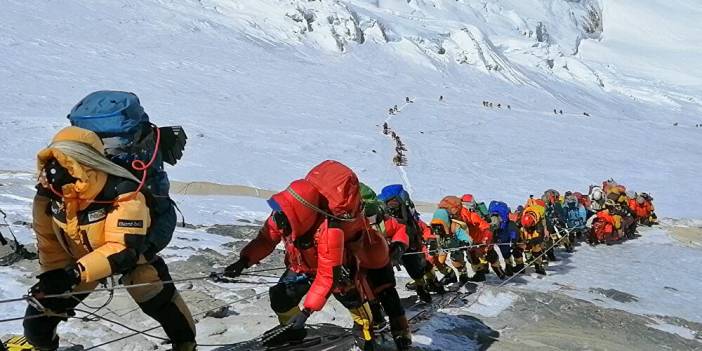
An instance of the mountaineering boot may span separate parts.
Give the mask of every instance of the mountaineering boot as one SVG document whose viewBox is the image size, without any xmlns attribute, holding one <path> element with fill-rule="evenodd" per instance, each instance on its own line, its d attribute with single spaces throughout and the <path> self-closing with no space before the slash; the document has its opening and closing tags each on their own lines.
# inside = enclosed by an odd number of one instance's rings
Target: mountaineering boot
<svg viewBox="0 0 702 351">
<path fill-rule="evenodd" d="M 172 351 L 192 351 L 196 350 L 196 346 L 197 346 L 196 342 L 179 342 L 177 343 L 173 343 L 172 347 Z"/>
<path fill-rule="evenodd" d="M 434 276 L 432 280 L 427 281 L 426 286 L 427 290 L 439 294 L 444 294 L 446 291 L 443 285 L 441 285 L 437 278 Z"/>
<path fill-rule="evenodd" d="M 535 272 L 538 274 L 542 275 L 546 275 L 546 272 L 543 266 L 544 265 L 536 264 L 535 265 Z"/>
<path fill-rule="evenodd" d="M 264 339 L 263 346 L 273 346 L 284 345 L 290 342 L 299 341 L 305 339 L 307 335 L 307 330 L 304 328 L 295 329 L 288 326 L 288 322 L 301 311 L 298 306 L 295 306 L 286 312 L 276 312 L 280 324 L 264 333 Z"/>
<path fill-rule="evenodd" d="M 412 343 L 412 337 L 411 332 L 409 327 L 409 323 L 405 315 L 400 316 L 390 320 L 391 328 L 391 333 L 394 341 L 398 350 L 409 350 Z"/>
<path fill-rule="evenodd" d="M 350 308 L 349 311 L 355 324 L 353 325 L 352 332 L 357 347 L 364 351 L 374 351 L 376 348 L 374 333 L 372 329 L 372 311 L 368 303 L 365 303 L 360 306 L 355 308 Z"/>
<path fill-rule="evenodd" d="M 478 270 L 469 280 L 472 282 L 483 282 L 486 280 L 485 271 L 483 270 Z"/>
<path fill-rule="evenodd" d="M 514 267 L 514 273 L 517 274 L 517 273 L 521 274 L 525 274 L 525 269 L 524 271 L 525 265 L 522 263 L 516 263 Z"/>
<path fill-rule="evenodd" d="M 464 285 L 470 280 L 466 272 L 462 272 L 459 276 L 459 285 L 463 286 Z"/>
<path fill-rule="evenodd" d="M 504 274 L 507 276 L 513 276 L 514 272 L 514 268 L 512 264 L 507 262 L 504 270 Z"/>
<path fill-rule="evenodd" d="M 498 277 L 502 280 L 506 279 L 506 274 L 504 270 L 499 266 L 492 266 L 493 270 Z"/>
<path fill-rule="evenodd" d="M 452 284 L 456 282 L 457 282 L 457 278 L 455 272 L 452 270 L 442 278 L 439 282 L 442 286 L 444 286 Z"/>
<path fill-rule="evenodd" d="M 295 329 L 281 325 L 280 325 L 265 332 L 264 335 L 270 335 L 262 344 L 267 347 L 285 345 L 294 342 L 304 340 L 307 336 L 307 331 L 305 328 L 299 329 Z M 174 344 L 174 351 L 176 350 Z"/>
<path fill-rule="evenodd" d="M 426 286 L 422 285 L 417 285 L 416 290 L 417 296 L 419 301 L 426 303 L 431 303 L 432 299 L 431 295 L 427 289 Z"/>
<path fill-rule="evenodd" d="M 416 290 L 417 286 L 417 285 L 416 281 L 412 280 L 405 284 L 406 289 L 412 291 Z"/>
<path fill-rule="evenodd" d="M 554 262 L 558 261 L 558 259 L 555 255 L 555 253 L 553 249 L 549 249 L 551 250 L 548 250 L 546 256 L 548 257 L 548 261 Z"/>
<path fill-rule="evenodd" d="M 380 303 L 376 299 L 369 302 L 372 313 L 373 321 L 373 328 L 375 333 L 380 333 L 388 328 L 388 324 L 385 319 L 383 310 Z"/>
</svg>

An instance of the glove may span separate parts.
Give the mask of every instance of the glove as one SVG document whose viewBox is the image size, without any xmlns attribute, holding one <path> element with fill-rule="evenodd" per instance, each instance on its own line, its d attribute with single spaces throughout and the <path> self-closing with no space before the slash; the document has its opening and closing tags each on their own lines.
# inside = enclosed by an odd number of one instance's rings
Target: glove
<svg viewBox="0 0 702 351">
<path fill-rule="evenodd" d="M 72 291 L 79 282 L 80 284 L 80 272 L 72 265 L 65 268 L 48 271 L 43 273 L 38 276 L 39 282 L 30 288 L 30 293 L 36 297 L 41 298 L 45 295 L 61 294 Z"/>
<path fill-rule="evenodd" d="M 245 257 L 240 257 L 237 261 L 230 265 L 225 268 L 223 275 L 230 278 L 235 278 L 241 275 L 242 271 L 248 267 L 248 259 Z"/>
<path fill-rule="evenodd" d="M 438 250 L 438 244 L 437 240 L 430 240 L 426 242 L 426 245 L 429 251 L 432 252 Z"/>
<path fill-rule="evenodd" d="M 312 312 L 306 308 L 302 310 L 288 321 L 288 325 L 291 325 L 291 328 L 299 330 L 300 329 L 304 329 L 307 318 L 308 319 Z"/>
<path fill-rule="evenodd" d="M 404 253 L 405 253 L 405 249 L 404 245 L 400 242 L 395 241 L 390 244 L 390 251 L 389 249 L 391 261 L 392 266 L 393 266 L 397 267 L 401 265 L 401 259 Z"/>
</svg>

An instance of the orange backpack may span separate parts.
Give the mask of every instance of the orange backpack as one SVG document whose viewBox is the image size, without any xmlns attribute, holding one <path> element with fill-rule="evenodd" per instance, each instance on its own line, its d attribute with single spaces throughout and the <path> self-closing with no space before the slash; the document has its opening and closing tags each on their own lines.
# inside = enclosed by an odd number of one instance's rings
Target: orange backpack
<svg viewBox="0 0 702 351">
<path fill-rule="evenodd" d="M 460 217 L 460 214 L 463 207 L 461 199 L 456 196 L 445 196 L 439 203 L 438 208 L 446 209 L 452 217 Z"/>
</svg>

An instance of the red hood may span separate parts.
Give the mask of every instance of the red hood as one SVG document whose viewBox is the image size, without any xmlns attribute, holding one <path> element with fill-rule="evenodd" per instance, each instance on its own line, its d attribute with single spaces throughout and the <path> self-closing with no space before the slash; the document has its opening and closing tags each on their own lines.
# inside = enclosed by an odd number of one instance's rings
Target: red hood
<svg viewBox="0 0 702 351">
<path fill-rule="evenodd" d="M 287 189 L 272 196 L 271 199 L 277 203 L 290 222 L 293 240 L 303 235 L 315 227 L 321 217 L 316 211 L 308 207 L 295 198 L 288 189 L 292 190 L 310 204 L 319 207 L 321 196 L 314 186 L 305 180 L 301 179 L 292 182 Z"/>
</svg>

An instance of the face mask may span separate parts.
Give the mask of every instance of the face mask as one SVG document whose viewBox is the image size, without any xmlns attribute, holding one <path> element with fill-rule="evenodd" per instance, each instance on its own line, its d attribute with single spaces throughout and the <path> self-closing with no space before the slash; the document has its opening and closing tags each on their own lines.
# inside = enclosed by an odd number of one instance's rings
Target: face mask
<svg viewBox="0 0 702 351">
<path fill-rule="evenodd" d="M 389 202 L 386 209 L 387 210 L 389 215 L 396 218 L 401 218 L 402 216 L 400 207 L 398 203 L 390 202 Z"/>
<path fill-rule="evenodd" d="M 498 216 L 495 215 L 491 216 L 491 221 L 490 226 L 492 231 L 498 230 L 500 228 L 501 222 L 501 218 Z"/>
<path fill-rule="evenodd" d="M 433 234 L 437 236 L 445 236 L 446 234 L 443 226 L 438 224 L 434 224 L 431 226 L 432 234 Z"/>
<path fill-rule="evenodd" d="M 58 190 L 67 184 L 75 183 L 77 179 L 70 175 L 67 169 L 60 165 L 56 159 L 51 159 L 45 164 L 43 172 L 45 177 L 47 181 L 53 188 Z"/>
</svg>

